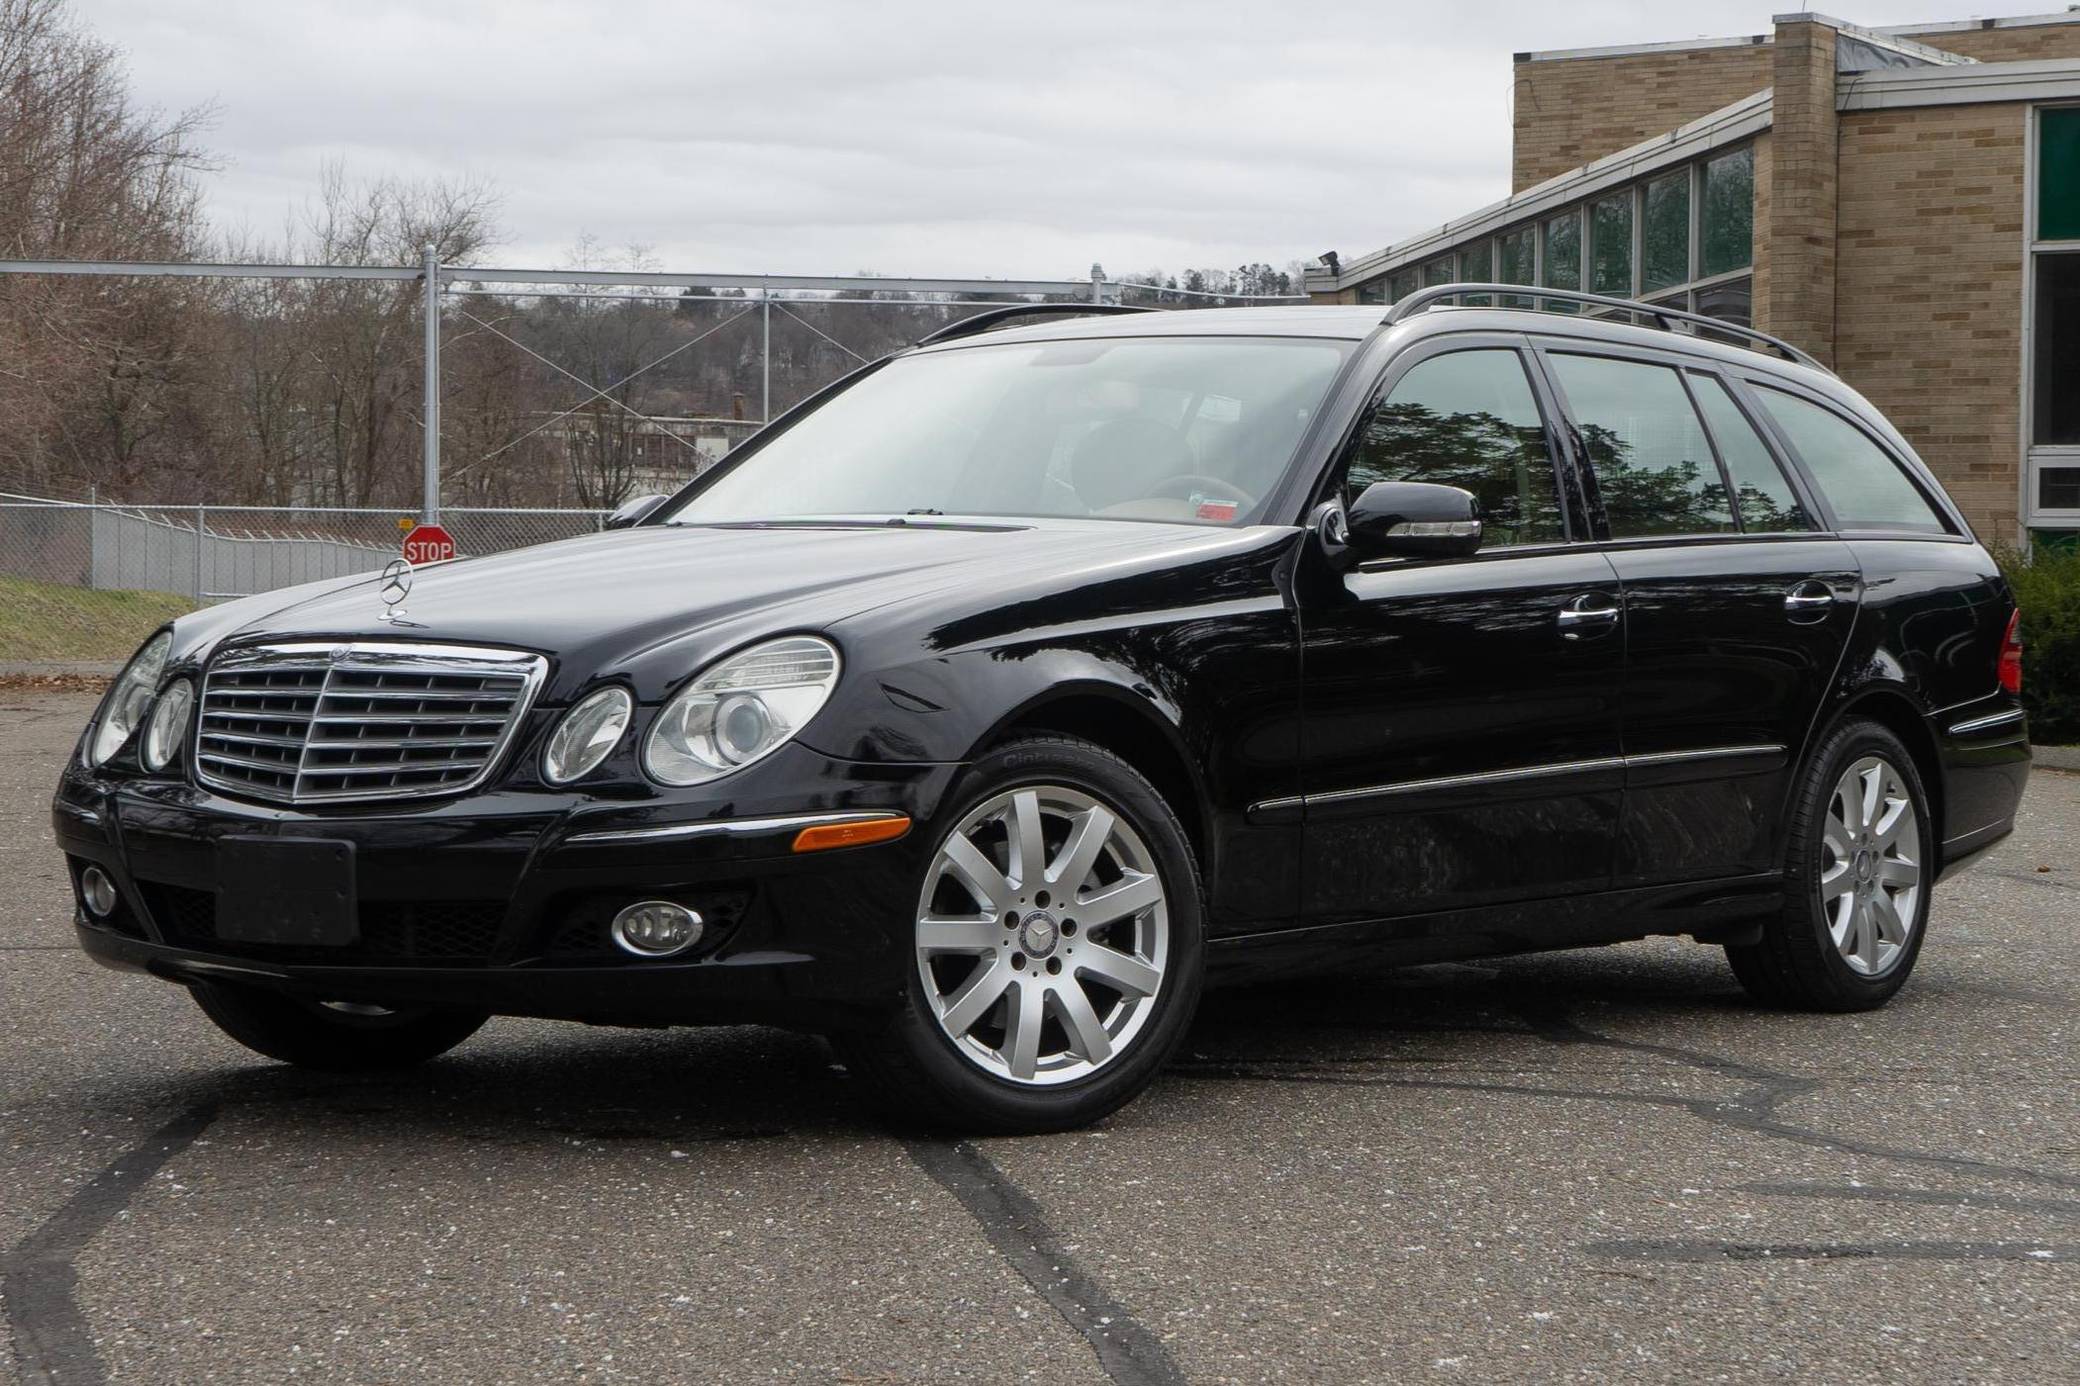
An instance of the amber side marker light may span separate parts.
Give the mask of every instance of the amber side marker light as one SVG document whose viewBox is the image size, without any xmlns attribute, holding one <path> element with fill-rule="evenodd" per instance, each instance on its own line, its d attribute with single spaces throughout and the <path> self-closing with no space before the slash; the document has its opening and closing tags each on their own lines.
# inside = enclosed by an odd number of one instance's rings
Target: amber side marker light
<svg viewBox="0 0 2080 1386">
<path fill-rule="evenodd" d="M 885 817 L 813 826 L 802 829 L 794 839 L 792 850 L 797 854 L 878 843 L 900 838 L 910 830 L 911 820 L 902 814 Z"/>
</svg>

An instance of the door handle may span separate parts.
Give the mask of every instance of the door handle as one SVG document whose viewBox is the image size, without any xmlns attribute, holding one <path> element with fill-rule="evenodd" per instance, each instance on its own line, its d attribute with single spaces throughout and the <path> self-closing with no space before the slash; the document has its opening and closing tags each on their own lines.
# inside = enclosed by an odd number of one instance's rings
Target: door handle
<svg viewBox="0 0 2080 1386">
<path fill-rule="evenodd" d="M 1784 607 L 1789 618 L 1795 622 L 1811 622 L 1823 619 L 1836 600 L 1833 590 L 1827 583 L 1816 579 L 1808 579 L 1794 585 L 1785 596 Z"/>
<path fill-rule="evenodd" d="M 1570 600 L 1558 613 L 1557 619 L 1563 639 L 1571 641 L 1607 633 L 1616 626 L 1623 610 L 1617 600 L 1604 593 L 1588 593 Z"/>
</svg>

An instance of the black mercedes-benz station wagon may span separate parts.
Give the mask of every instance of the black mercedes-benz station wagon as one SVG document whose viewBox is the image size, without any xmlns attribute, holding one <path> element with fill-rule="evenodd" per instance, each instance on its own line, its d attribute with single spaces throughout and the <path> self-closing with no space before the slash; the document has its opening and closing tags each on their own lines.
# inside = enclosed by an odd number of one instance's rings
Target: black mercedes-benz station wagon
<svg viewBox="0 0 2080 1386">
<path fill-rule="evenodd" d="M 187 986 L 210 1019 L 261 1055 L 324 1068 L 399 1066 L 441 1054 L 497 1013 L 626 1025 L 766 1022 L 829 1034 L 845 1063 L 918 1118 L 987 1132 L 1054 1130 L 1105 1115 L 1146 1085 L 1178 1045 L 1205 984 L 1683 934 L 1719 946 L 1758 1001 L 1835 1012 L 1879 1006 L 1902 986 L 1927 935 L 1934 884 L 2010 831 L 2028 768 L 2016 607 L 1995 565 L 1900 433 L 1824 368 L 1774 338 L 1664 309 L 1566 294 L 1455 285 L 1395 305 L 1160 312 L 1021 306 L 984 313 L 858 371 L 795 408 L 673 497 L 630 503 L 607 532 L 532 549 L 253 596 L 182 617 L 144 644 L 102 702 L 58 788 L 54 813 L 89 954 Z"/>
</svg>

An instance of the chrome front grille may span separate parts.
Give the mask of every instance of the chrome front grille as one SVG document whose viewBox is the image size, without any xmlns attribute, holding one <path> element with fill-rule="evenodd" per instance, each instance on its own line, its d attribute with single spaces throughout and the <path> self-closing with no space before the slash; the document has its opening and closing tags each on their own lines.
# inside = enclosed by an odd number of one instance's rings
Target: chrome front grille
<svg viewBox="0 0 2080 1386">
<path fill-rule="evenodd" d="M 417 797 L 463 791 L 484 780 L 519 727 L 547 669 L 544 658 L 511 651 L 402 643 L 313 643 L 244 647 L 220 654 L 206 673 L 196 738 L 196 772 L 201 782 L 230 793 L 289 803 Z"/>
</svg>

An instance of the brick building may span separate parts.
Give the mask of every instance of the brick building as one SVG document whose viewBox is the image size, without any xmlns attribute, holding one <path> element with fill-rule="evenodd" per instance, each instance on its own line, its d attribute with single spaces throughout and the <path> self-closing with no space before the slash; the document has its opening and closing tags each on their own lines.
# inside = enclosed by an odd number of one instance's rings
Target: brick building
<svg viewBox="0 0 2080 1386">
<path fill-rule="evenodd" d="M 2014 542 L 2022 531 L 2080 531 L 2080 12 L 1870 30 L 1813 12 L 1778 15 L 1768 35 L 1515 55 L 1512 196 L 1398 245 L 1309 271 L 1308 291 L 1321 301 L 1390 303 L 1422 286 L 1459 280 L 1541 285 L 1646 299 L 1756 326 L 1809 349 L 1869 397 L 1912 439 L 1986 540 Z"/>
</svg>

